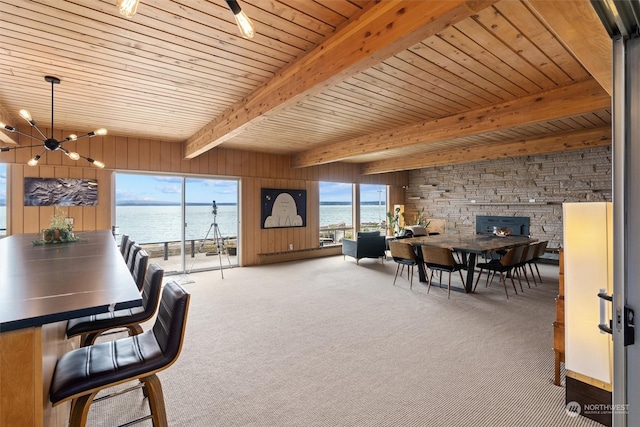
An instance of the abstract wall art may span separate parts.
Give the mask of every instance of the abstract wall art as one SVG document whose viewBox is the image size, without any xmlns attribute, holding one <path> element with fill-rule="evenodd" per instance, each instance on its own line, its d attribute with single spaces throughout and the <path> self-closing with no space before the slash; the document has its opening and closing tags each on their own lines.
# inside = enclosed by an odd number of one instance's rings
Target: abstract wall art
<svg viewBox="0 0 640 427">
<path fill-rule="evenodd" d="M 24 178 L 24 206 L 48 206 L 52 205 L 63 206 L 96 206 L 98 203 L 98 184 L 96 180 L 88 179 L 52 178 Z"/>
</svg>

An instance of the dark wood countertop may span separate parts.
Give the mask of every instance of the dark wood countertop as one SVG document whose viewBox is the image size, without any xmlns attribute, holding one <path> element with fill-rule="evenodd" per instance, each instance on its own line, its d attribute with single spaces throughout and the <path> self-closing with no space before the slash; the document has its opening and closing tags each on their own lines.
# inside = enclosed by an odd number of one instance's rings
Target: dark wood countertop
<svg viewBox="0 0 640 427">
<path fill-rule="evenodd" d="M 42 237 L 36 234 L 11 235 L 0 240 L 0 332 L 36 326 L 107 311 L 117 303 L 119 309 L 141 305 L 140 294 L 109 230 L 75 233 L 82 240 L 71 243 L 32 245 Z"/>
</svg>

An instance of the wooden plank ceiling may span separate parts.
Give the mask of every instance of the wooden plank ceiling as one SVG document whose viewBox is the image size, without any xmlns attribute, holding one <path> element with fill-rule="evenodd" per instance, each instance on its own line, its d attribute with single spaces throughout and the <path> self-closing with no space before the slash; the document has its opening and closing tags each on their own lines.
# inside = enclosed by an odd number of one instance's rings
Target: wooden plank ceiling
<svg viewBox="0 0 640 427">
<path fill-rule="evenodd" d="M 559 3 L 542 0 L 450 0 L 438 1 L 406 0 L 240 0 L 240 5 L 255 24 L 257 35 L 252 41 L 240 38 L 232 15 L 223 0 L 143 0 L 132 20 L 118 16 L 114 0 L 0 0 L 0 120 L 16 126 L 18 109 L 27 108 L 41 127 L 51 127 L 51 87 L 42 78 L 50 74 L 63 80 L 55 89 L 55 128 L 82 133 L 105 126 L 111 135 L 184 142 L 185 157 L 192 158 L 216 146 L 290 155 L 294 168 L 343 161 L 360 163 L 367 174 L 550 152 L 610 144 L 611 43 L 588 0 L 570 0 Z M 4 144 L 13 142 L 3 135 Z"/>
</svg>

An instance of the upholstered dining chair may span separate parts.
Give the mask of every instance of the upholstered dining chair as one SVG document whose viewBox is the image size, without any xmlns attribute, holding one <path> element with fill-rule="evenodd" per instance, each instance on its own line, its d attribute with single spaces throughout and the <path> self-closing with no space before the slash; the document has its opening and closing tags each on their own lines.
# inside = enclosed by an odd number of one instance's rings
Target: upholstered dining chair
<svg viewBox="0 0 640 427">
<path fill-rule="evenodd" d="M 531 243 L 524 248 L 520 263 L 515 267 L 523 274 L 529 288 L 531 288 L 529 279 L 529 275 L 527 271 L 527 267 L 532 261 L 535 255 L 537 248 L 537 243 Z M 535 276 L 531 270 L 534 286 L 537 286 L 537 282 Z"/>
<path fill-rule="evenodd" d="M 433 246 L 423 245 L 422 244 L 421 249 L 423 261 L 426 267 L 431 271 L 428 283 L 427 292 L 428 294 L 432 283 L 434 271 L 439 271 L 440 275 L 440 285 L 442 282 L 442 272 L 448 272 L 448 298 L 450 298 L 451 284 L 451 273 L 457 271 L 460 275 L 461 281 L 462 279 L 463 288 L 465 283 L 461 270 L 465 268 L 464 264 L 456 262 L 452 248 L 445 248 Z"/>
<path fill-rule="evenodd" d="M 536 250 L 533 259 L 529 262 L 529 266 L 531 270 L 533 276 L 533 267 L 535 267 L 540 283 L 543 281 L 538 268 L 537 263 L 545 253 L 548 245 L 549 241 L 541 241 L 536 243 Z"/>
<path fill-rule="evenodd" d="M 181 351 L 184 339 L 190 296 L 181 286 L 174 282 L 169 282 L 164 287 L 156 321 L 153 328 L 138 335 L 122 338 L 114 341 L 95 344 L 73 350 L 61 356 L 54 369 L 49 395 L 50 402 L 55 406 L 72 398 L 69 426 L 76 427 L 85 426 L 90 407 L 96 396 L 101 390 L 138 379 L 141 383 L 130 390 L 143 387 L 144 395 L 148 397 L 148 405 L 152 414 L 142 419 L 152 419 L 153 426 L 168 426 L 161 383 L 156 374 L 172 365 L 177 359 Z"/>
<path fill-rule="evenodd" d="M 80 335 L 80 346 L 83 347 L 93 344 L 98 336 L 109 330 L 125 328 L 129 331 L 129 335 L 135 335 L 143 332 L 140 324 L 150 320 L 156 312 L 160 298 L 164 270 L 156 263 L 153 263 L 148 266 L 142 290 L 142 306 L 94 315 L 86 316 L 69 320 L 67 324 L 66 336 L 70 338 Z"/>
<path fill-rule="evenodd" d="M 419 265 L 418 264 L 417 256 L 413 247 L 410 243 L 399 241 L 389 241 L 389 247 L 393 260 L 397 263 L 397 267 L 393 283 L 394 287 L 401 267 L 407 266 L 410 284 L 410 289 L 412 289 L 413 271 L 415 266 Z"/>
<path fill-rule="evenodd" d="M 476 267 L 480 269 L 475 283 L 473 289 L 474 293 L 484 269 L 487 270 L 487 277 L 485 287 L 488 287 L 490 283 L 489 280 L 490 275 L 492 280 L 496 273 L 500 273 L 500 278 L 504 288 L 508 300 L 509 298 L 506 285 L 506 274 L 513 270 L 517 262 L 519 262 L 524 246 L 517 246 L 509 249 L 501 258 L 484 263 L 478 263 Z M 517 296 L 517 290 L 512 275 L 509 275 L 514 290 Z"/>
</svg>

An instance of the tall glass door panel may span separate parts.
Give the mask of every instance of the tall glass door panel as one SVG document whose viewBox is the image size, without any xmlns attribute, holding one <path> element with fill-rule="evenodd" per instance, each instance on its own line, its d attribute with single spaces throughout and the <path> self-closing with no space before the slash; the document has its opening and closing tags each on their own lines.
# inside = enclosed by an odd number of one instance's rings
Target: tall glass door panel
<svg viewBox="0 0 640 427">
<path fill-rule="evenodd" d="M 238 265 L 238 180 L 231 180 L 196 178 L 185 178 L 185 244 L 184 248 L 186 272 L 213 269 L 227 268 Z"/>
</svg>

